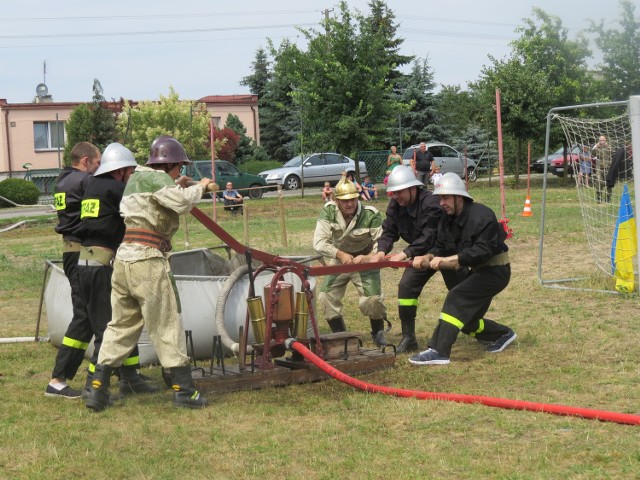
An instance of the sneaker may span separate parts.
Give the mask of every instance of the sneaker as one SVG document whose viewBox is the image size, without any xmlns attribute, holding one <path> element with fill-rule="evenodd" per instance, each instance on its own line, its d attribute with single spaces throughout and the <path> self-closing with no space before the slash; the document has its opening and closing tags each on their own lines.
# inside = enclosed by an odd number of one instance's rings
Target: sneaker
<svg viewBox="0 0 640 480">
<path fill-rule="evenodd" d="M 54 387 L 48 384 L 44 394 L 44 395 L 48 397 L 56 397 L 70 399 L 77 399 L 81 397 L 82 393 L 81 391 L 73 389 L 67 385 L 59 391 Z"/>
<path fill-rule="evenodd" d="M 445 365 L 450 363 L 450 358 L 440 354 L 435 350 L 430 348 L 426 350 L 410 357 L 409 362 L 416 365 Z"/>
<path fill-rule="evenodd" d="M 487 346 L 486 350 L 490 353 L 497 353 L 501 352 L 508 346 L 517 338 L 517 334 L 513 331 L 509 329 L 509 332 L 503 335 L 494 342 Z"/>
</svg>

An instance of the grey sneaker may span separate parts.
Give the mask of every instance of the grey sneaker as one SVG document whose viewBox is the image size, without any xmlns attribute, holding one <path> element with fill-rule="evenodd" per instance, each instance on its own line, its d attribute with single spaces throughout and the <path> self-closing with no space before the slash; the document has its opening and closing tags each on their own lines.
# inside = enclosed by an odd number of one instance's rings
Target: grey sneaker
<svg viewBox="0 0 640 480">
<path fill-rule="evenodd" d="M 59 390 L 48 384 L 44 394 L 44 395 L 48 397 L 55 397 L 69 399 L 80 399 L 82 392 L 78 390 L 73 389 L 67 385 L 63 389 Z"/>
<path fill-rule="evenodd" d="M 489 345 L 486 349 L 489 353 L 497 353 L 501 352 L 508 346 L 517 338 L 517 334 L 513 330 L 509 330 L 509 332 L 503 335 L 495 341 Z"/>
<path fill-rule="evenodd" d="M 450 358 L 440 354 L 435 350 L 430 348 L 426 350 L 410 357 L 409 362 L 416 365 L 445 365 L 450 363 Z"/>
</svg>

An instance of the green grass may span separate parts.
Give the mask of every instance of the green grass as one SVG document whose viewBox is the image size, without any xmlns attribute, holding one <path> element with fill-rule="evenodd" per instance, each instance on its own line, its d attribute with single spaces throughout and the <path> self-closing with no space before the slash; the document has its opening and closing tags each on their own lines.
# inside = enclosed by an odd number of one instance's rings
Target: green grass
<svg viewBox="0 0 640 480">
<path fill-rule="evenodd" d="M 173 410 L 167 390 L 153 396 L 132 398 L 100 414 L 93 414 L 80 403 L 43 397 L 56 352 L 48 343 L 0 344 L 0 440 L 0 478 L 16 479 L 85 477 L 99 479 L 247 478 L 318 479 L 354 478 L 447 479 L 606 479 L 637 478 L 640 470 L 640 430 L 636 427 L 542 414 L 439 401 L 423 401 L 366 394 L 335 381 L 246 392 L 207 395 L 212 405 L 203 411 Z M 542 288 L 537 281 L 541 194 L 539 185 L 533 185 L 531 195 L 534 218 L 520 218 L 527 190 L 507 188 L 507 215 L 516 235 L 509 242 L 514 270 L 510 286 L 496 298 L 487 316 L 513 327 L 520 336 L 514 346 L 497 355 L 488 355 L 471 339 L 461 336 L 454 347 L 450 366 L 413 368 L 401 354 L 393 368 L 358 377 L 371 383 L 418 390 L 481 395 L 640 414 L 640 352 L 637 346 L 638 297 Z M 53 231 L 54 222 L 39 221 L 0 235 L 0 337 L 33 335 L 45 259 L 61 258 L 60 239 Z M 575 189 L 554 185 L 548 190 L 544 265 L 550 275 L 591 274 L 590 284 L 598 288 L 610 286 L 579 253 L 585 246 Z M 249 200 L 250 246 L 269 252 L 288 255 L 312 253 L 311 240 L 321 202 L 312 195 L 307 198 L 286 198 L 286 218 L 289 249 L 282 246 L 277 199 Z M 421 346 L 431 334 L 446 292 L 438 275 L 426 287 L 419 306 L 417 332 Z M 383 276 L 387 304 L 394 327 L 389 339 L 399 340 L 396 300 L 400 270 L 384 269 Z M 350 287 L 344 302 L 349 329 L 367 333 L 369 322 L 358 313 L 356 292 Z M 189 238 L 192 248 L 217 245 L 221 242 L 190 218 Z M 500 193 L 495 186 L 472 185 L 472 196 L 500 212 Z M 218 211 L 219 224 L 239 239 L 243 238 L 242 219 Z M 161 384 L 159 367 L 148 367 L 143 370 Z M 174 238 L 175 249 L 184 249 L 183 229 Z M 84 373 L 71 383 L 80 387 Z"/>
</svg>

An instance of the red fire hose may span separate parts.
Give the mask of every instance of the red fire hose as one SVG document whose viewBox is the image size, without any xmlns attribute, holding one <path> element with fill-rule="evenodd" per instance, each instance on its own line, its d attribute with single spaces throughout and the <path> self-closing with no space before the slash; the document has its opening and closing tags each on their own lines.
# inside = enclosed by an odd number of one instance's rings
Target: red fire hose
<svg viewBox="0 0 640 480">
<path fill-rule="evenodd" d="M 402 389 L 371 384 L 356 379 L 339 371 L 314 354 L 301 343 L 293 339 L 289 339 L 285 342 L 288 349 L 292 349 L 300 353 L 303 357 L 334 378 L 353 387 L 369 392 L 401 397 L 423 399 L 451 401 L 461 403 L 479 404 L 506 409 L 523 410 L 565 416 L 575 416 L 583 418 L 632 425 L 640 425 L 640 415 L 627 414 L 560 405 L 548 404 L 475 395 L 455 394 Z"/>
</svg>

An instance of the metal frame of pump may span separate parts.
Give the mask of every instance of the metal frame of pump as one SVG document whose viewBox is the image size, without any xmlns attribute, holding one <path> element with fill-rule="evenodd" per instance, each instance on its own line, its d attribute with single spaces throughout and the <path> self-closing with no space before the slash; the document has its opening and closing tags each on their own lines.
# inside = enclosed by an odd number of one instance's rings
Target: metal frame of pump
<svg viewBox="0 0 640 480">
<path fill-rule="evenodd" d="M 251 346 L 257 354 L 253 364 L 259 369 L 271 369 L 277 367 L 272 359 L 285 355 L 285 341 L 292 336 L 305 346 L 309 347 L 310 339 L 306 338 L 308 321 L 311 324 L 315 341 L 316 353 L 320 358 L 324 358 L 320 336 L 313 308 L 313 296 L 307 276 L 299 264 L 291 263 L 279 257 L 278 261 L 286 264 L 280 265 L 264 264 L 256 269 L 255 273 L 249 272 L 250 286 L 247 317 L 245 323 L 243 349 L 240 353 L 243 359 L 247 357 L 249 323 L 251 323 L 256 342 Z M 255 278 L 263 271 L 270 271 L 274 273 L 269 286 L 265 288 L 265 302 L 263 306 L 262 297 L 256 295 L 254 283 Z M 300 278 L 302 285 L 301 291 L 296 292 L 295 307 L 291 308 L 285 304 L 293 305 L 293 298 L 288 295 L 292 293 L 291 284 L 282 281 L 287 273 L 295 274 Z M 287 312 L 291 312 L 291 318 L 287 318 Z"/>
</svg>

